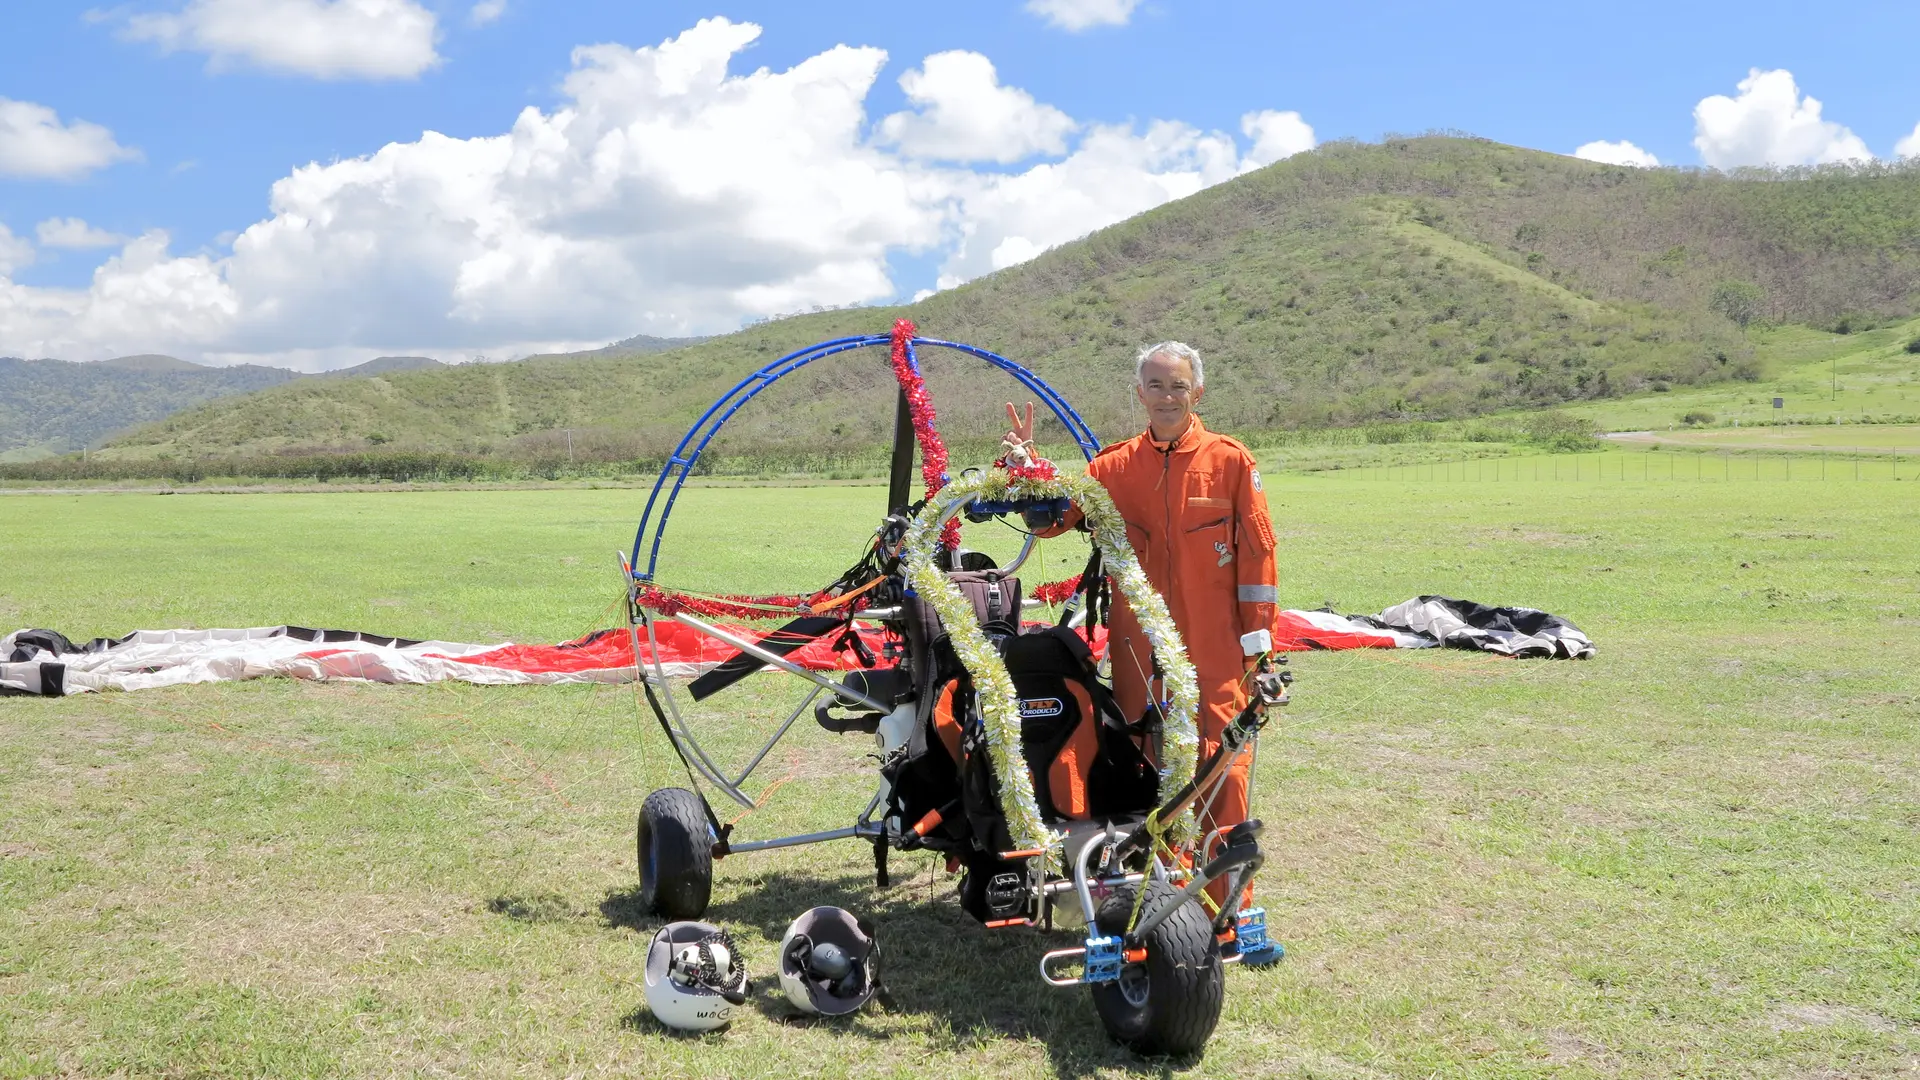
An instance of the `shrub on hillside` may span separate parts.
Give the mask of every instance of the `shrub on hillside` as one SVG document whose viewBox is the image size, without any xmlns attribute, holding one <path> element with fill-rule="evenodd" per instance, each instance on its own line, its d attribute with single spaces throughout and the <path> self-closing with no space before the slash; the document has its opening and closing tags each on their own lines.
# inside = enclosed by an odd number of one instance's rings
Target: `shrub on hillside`
<svg viewBox="0 0 1920 1080">
<path fill-rule="evenodd" d="M 1762 289 L 1754 283 L 1740 280 L 1723 280 L 1714 285 L 1709 301 L 1709 307 L 1744 329 L 1760 318 L 1763 312 L 1765 298 Z"/>
<path fill-rule="evenodd" d="M 1591 449 L 1595 443 L 1593 421 L 1556 410 L 1549 410 L 1531 415 L 1525 422 L 1525 434 L 1527 441 L 1555 452 L 1574 452 Z"/>
<path fill-rule="evenodd" d="M 1715 421 L 1716 417 L 1712 413 L 1701 410 L 1691 410 L 1679 417 L 1680 421 L 1687 426 L 1694 427 L 1709 425 Z"/>
<path fill-rule="evenodd" d="M 1915 338 L 1907 343 L 1905 347 L 1905 351 L 1910 354 L 1920 354 L 1920 338 Z"/>
</svg>

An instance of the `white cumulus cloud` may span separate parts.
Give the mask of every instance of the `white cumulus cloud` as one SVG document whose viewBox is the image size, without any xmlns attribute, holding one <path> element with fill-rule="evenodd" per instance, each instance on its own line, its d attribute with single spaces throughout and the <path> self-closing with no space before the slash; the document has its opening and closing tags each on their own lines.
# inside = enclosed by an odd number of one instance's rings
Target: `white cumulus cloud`
<svg viewBox="0 0 1920 1080">
<path fill-rule="evenodd" d="M 24 238 L 15 236 L 6 225 L 0 222 L 0 275 L 10 274 L 15 269 L 29 265 L 35 260 L 36 253 L 32 244 Z"/>
<path fill-rule="evenodd" d="M 470 22 L 476 26 L 488 24 L 500 18 L 505 12 L 507 5 L 507 0 L 481 0 L 471 8 L 469 15 Z"/>
<path fill-rule="evenodd" d="M 1574 152 L 1573 157 L 1599 163 L 1644 168 L 1658 167 L 1659 162 L 1655 155 L 1626 140 L 1616 142 L 1597 140 L 1580 145 Z"/>
<path fill-rule="evenodd" d="M 927 56 L 920 68 L 910 70 L 898 80 L 913 109 L 886 116 L 879 126 L 880 138 L 912 157 L 962 162 L 973 161 L 1014 162 L 1037 153 L 1059 154 L 1065 151 L 1065 139 L 1077 126 L 1067 114 L 1051 106 L 1039 103 L 1025 90 L 1001 85 L 992 62 L 982 54 L 966 51 L 948 51 Z"/>
<path fill-rule="evenodd" d="M 414 78 L 440 61 L 436 48 L 437 25 L 434 13 L 413 0 L 191 0 L 177 12 L 132 15 L 124 28 L 128 37 L 156 42 L 163 50 L 205 52 L 215 64 L 244 63 L 265 69 L 330 79 Z"/>
<path fill-rule="evenodd" d="M 1258 168 L 1314 148 L 1317 143 L 1314 132 L 1297 111 L 1264 110 L 1243 115 L 1241 122 L 1242 132 L 1253 141 L 1242 164 L 1243 171 Z"/>
<path fill-rule="evenodd" d="M 1694 143 L 1704 163 L 1715 168 L 1767 165 L 1792 166 L 1872 159 L 1872 155 L 1862 140 L 1845 126 L 1822 118 L 1822 103 L 1809 95 L 1803 96 L 1789 70 L 1763 71 L 1755 67 L 1738 85 L 1738 96 L 1713 95 L 1700 101 L 1694 110 L 1696 133 Z"/>
<path fill-rule="evenodd" d="M 211 260 L 203 256 L 169 257 L 167 233 L 155 230 L 133 240 L 95 272 L 88 289 L 28 288 L 0 279 L 0 353 L 88 360 L 176 345 L 193 349 L 217 338 L 231 322 L 238 302 Z"/>
<path fill-rule="evenodd" d="M 731 70 L 761 28 L 715 17 L 655 46 L 594 45 L 576 49 L 557 108 L 525 108 L 502 134 L 460 139 L 430 132 L 359 157 L 298 167 L 271 186 L 268 217 L 219 242 L 225 250 L 174 257 L 160 231 L 129 240 L 81 289 L 23 287 L 0 273 L 0 353 L 87 359 L 149 350 L 217 362 L 264 361 L 309 369 L 343 366 L 383 352 L 505 356 L 602 344 L 634 334 L 723 333 L 749 318 L 813 307 L 893 300 L 900 292 L 888 269 L 892 255 L 932 256 L 941 288 L 1023 261 L 1059 244 L 1311 145 L 1311 129 L 1293 113 L 1249 112 L 1241 127 L 1253 146 L 1243 155 L 1235 136 L 1174 121 L 1084 126 L 997 82 L 990 65 L 975 65 L 959 85 L 991 89 L 993 108 L 954 116 L 954 96 L 928 86 L 892 135 L 871 123 L 866 104 L 887 56 L 877 49 L 838 45 L 783 69 Z M 1008 171 L 938 163 L 905 150 L 937 127 L 954 147 L 998 123 L 1026 132 L 1043 160 Z M 94 236 L 85 222 L 56 219 L 43 225 L 51 240 Z M 931 56 L 918 69 L 921 78 L 940 77 L 944 63 Z"/>
<path fill-rule="evenodd" d="M 1103 25 L 1126 25 L 1143 0 L 1027 0 L 1026 10 L 1059 28 L 1075 32 Z"/>
<path fill-rule="evenodd" d="M 63 123 L 53 109 L 40 104 L 0 97 L 0 175 L 33 179 L 73 179 L 122 160 L 137 158 L 139 153 L 119 145 L 106 127 L 79 119 Z"/>
<path fill-rule="evenodd" d="M 1056 245 L 1235 176 L 1242 170 L 1239 152 L 1231 136 L 1218 132 L 1204 132 L 1180 122 L 1158 121 L 1137 134 L 1124 126 L 1094 126 L 1065 160 L 1039 164 L 1017 175 L 974 175 L 961 185 L 959 224 L 961 238 L 941 267 L 939 282 L 942 288 L 1024 261 Z"/>
<path fill-rule="evenodd" d="M 1895 153 L 1898 158 L 1905 158 L 1920 157 L 1920 124 L 1916 124 L 1914 130 L 1896 143 Z"/>
<path fill-rule="evenodd" d="M 72 249 L 89 249 L 115 247 L 125 243 L 129 238 L 91 225 L 82 219 L 70 217 L 42 220 L 36 227 L 36 235 L 39 243 L 42 247 Z"/>
</svg>

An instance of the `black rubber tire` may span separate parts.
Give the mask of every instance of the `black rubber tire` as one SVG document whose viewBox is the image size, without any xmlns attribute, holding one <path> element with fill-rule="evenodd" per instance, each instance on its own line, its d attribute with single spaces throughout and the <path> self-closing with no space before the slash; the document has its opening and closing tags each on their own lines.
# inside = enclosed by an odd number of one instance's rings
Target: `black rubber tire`
<svg viewBox="0 0 1920 1080">
<path fill-rule="evenodd" d="M 636 845 L 642 908 L 648 913 L 674 920 L 698 919 L 706 910 L 711 896 L 713 835 L 699 796 L 684 788 L 654 790 L 644 801 L 638 820 Z"/>
<path fill-rule="evenodd" d="M 1147 960 L 1124 967 L 1120 983 L 1095 984 L 1090 988 L 1097 1013 L 1110 1036 L 1141 1055 L 1189 1056 L 1200 1053 L 1218 1023 L 1224 999 L 1224 969 L 1218 944 L 1200 902 L 1190 899 L 1146 938 Z M 1097 912 L 1097 924 L 1102 934 L 1123 935 L 1133 902 L 1133 889 L 1123 889 L 1108 897 Z M 1149 882 L 1148 907 L 1177 891 L 1164 882 Z"/>
</svg>

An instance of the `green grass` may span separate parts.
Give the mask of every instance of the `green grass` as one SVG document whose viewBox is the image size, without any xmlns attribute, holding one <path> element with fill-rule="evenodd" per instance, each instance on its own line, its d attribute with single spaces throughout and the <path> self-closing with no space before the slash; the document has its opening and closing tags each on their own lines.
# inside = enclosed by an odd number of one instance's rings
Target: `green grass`
<svg viewBox="0 0 1920 1080">
<path fill-rule="evenodd" d="M 1885 424 L 1869 426 L 1853 425 L 1806 425 L 1686 430 L 1621 437 L 1618 442 L 1706 449 L 1803 451 L 1848 453 L 1855 449 L 1885 453 L 1896 451 L 1909 454 L 1920 451 L 1920 425 Z"/>
<path fill-rule="evenodd" d="M 1543 454 L 1505 453 L 1506 447 L 1473 446 L 1478 455 L 1447 458 L 1411 458 L 1399 462 L 1340 467 L 1352 479 L 1428 484 L 1545 483 L 1613 484 L 1618 482 L 1694 485 L 1705 483 L 1846 483 L 1920 480 L 1920 458 L 1902 447 L 1845 446 L 1825 451 L 1800 447 L 1724 447 L 1663 444 L 1646 449 L 1609 449 L 1591 453 Z M 1854 497 L 1864 499 L 1884 497 L 1873 489 L 1854 489 Z"/>
<path fill-rule="evenodd" d="M 1814 485 L 1368 483 L 1335 474 L 1270 480 L 1288 604 L 1371 611 L 1423 591 L 1542 606 L 1572 617 L 1602 645 L 1590 663 L 1514 662 L 1451 652 L 1302 654 L 1295 703 L 1262 742 L 1256 804 L 1274 852 L 1260 893 L 1290 957 L 1272 971 L 1230 971 L 1226 1019 L 1200 1063 L 1140 1063 L 1103 1041 L 1083 993 L 1046 989 L 1034 975 L 1039 936 L 971 927 L 950 899 L 951 881 L 924 857 L 895 857 L 895 888 L 875 891 L 866 850 L 854 845 L 749 856 L 721 864 L 713 917 L 739 932 L 763 977 L 785 922 L 812 903 L 841 903 L 876 917 L 899 1007 L 835 1023 L 789 1022 L 762 981 L 754 1011 L 724 1034 L 691 1040 L 664 1034 L 647 1015 L 637 980 L 650 924 L 634 911 L 631 827 L 641 796 L 679 774 L 625 687 L 497 688 L 264 682 L 0 703 L 0 1075 L 1085 1076 L 1180 1070 L 1191 1076 L 1767 1077 L 1908 1075 L 1920 1062 L 1920 778 L 1913 729 L 1920 682 L 1920 509 L 1897 488 Z M 603 622 L 640 493 L 580 490 L 0 498 L 0 622 L 92 635 L 148 626 L 309 622 L 463 639 L 557 640 Z M 676 575 L 750 589 L 806 585 L 841 569 L 870 524 L 874 490 L 846 488 L 691 491 L 669 534 Z M 802 725 L 766 775 L 794 779 L 739 827 L 748 836 L 843 823 L 869 786 L 864 746 Z M 700 722 L 733 753 L 785 714 L 789 686 L 763 675 L 702 707 Z"/>
<path fill-rule="evenodd" d="M 1920 319 L 1868 332 L 1842 336 L 1802 327 L 1782 327 L 1753 333 L 1756 349 L 1770 375 L 1759 381 L 1642 394 L 1622 399 L 1573 405 L 1567 411 L 1593 420 L 1603 431 L 1662 430 L 1680 427 L 1687 412 L 1700 411 L 1710 414 L 1714 426 L 1849 423 L 1920 419 L 1920 354 L 1906 352 L 1906 344 L 1920 336 Z M 1775 396 L 1784 399 L 1781 409 L 1772 407 Z"/>
</svg>

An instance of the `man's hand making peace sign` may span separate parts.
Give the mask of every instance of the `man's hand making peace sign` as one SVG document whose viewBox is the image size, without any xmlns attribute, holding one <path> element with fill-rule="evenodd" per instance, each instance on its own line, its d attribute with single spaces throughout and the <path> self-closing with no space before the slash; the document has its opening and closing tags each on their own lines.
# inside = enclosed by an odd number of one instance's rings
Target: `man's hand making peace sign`
<svg viewBox="0 0 1920 1080">
<path fill-rule="evenodd" d="M 1034 415 L 1034 404 L 1030 401 L 1025 404 L 1023 416 L 1013 403 L 1006 403 L 1005 407 L 1012 428 L 1003 438 L 1003 451 L 1010 461 L 1020 464 L 1027 464 L 1037 458 L 1037 452 L 1033 445 Z"/>
</svg>

